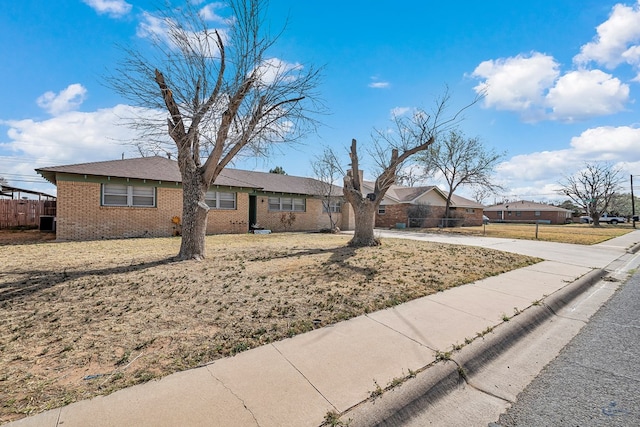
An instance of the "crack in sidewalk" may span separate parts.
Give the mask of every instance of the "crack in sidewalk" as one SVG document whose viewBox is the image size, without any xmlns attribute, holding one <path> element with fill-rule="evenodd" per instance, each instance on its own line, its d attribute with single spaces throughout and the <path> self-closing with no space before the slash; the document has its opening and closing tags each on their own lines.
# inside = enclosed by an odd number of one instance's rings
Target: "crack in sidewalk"
<svg viewBox="0 0 640 427">
<path fill-rule="evenodd" d="M 239 401 L 251 416 L 255 422 L 256 426 L 260 427 L 260 424 L 252 410 L 248 407 L 243 399 L 238 395 L 220 379 L 213 374 L 209 369 L 208 365 L 205 367 L 212 378 L 219 382 L 225 389 Z"/>
<path fill-rule="evenodd" d="M 389 325 L 378 320 L 373 318 L 367 314 L 364 316 L 371 320 L 404 337 L 417 344 L 422 347 L 424 347 L 435 352 L 438 352 L 439 350 L 435 348 L 433 348 L 418 340 L 394 328 Z"/>
<path fill-rule="evenodd" d="M 314 385 L 294 363 L 290 360 L 272 343 L 271 345 L 283 358 L 292 368 L 296 370 L 313 389 L 336 411 L 339 411 L 334 404 Z"/>
</svg>

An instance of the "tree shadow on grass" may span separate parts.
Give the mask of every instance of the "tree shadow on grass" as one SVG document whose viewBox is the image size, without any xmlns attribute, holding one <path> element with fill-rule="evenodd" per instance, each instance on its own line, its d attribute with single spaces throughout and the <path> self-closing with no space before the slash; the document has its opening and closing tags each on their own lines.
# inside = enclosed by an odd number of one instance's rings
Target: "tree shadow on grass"
<svg viewBox="0 0 640 427">
<path fill-rule="evenodd" d="M 21 276 L 16 280 L 4 283 L 0 283 L 0 303 L 14 299 L 27 297 L 37 293 L 75 279 L 91 276 L 105 276 L 124 273 L 140 271 L 163 265 L 180 262 L 176 257 L 171 257 L 154 261 L 115 267 L 99 269 L 67 272 L 55 272 L 44 270 L 33 270 L 23 271 L 14 274 Z"/>
<path fill-rule="evenodd" d="M 247 261 L 269 261 L 275 259 L 283 259 L 319 255 L 330 253 L 329 259 L 322 264 L 325 270 L 335 267 L 351 271 L 354 274 L 361 274 L 368 278 L 372 278 L 378 274 L 377 269 L 370 267 L 363 267 L 354 265 L 348 262 L 352 258 L 357 254 L 358 249 L 362 250 L 367 248 L 355 248 L 347 246 L 339 246 L 339 247 L 323 249 L 316 248 L 300 250 L 293 250 L 287 253 L 269 254 L 265 256 L 257 256 Z"/>
</svg>

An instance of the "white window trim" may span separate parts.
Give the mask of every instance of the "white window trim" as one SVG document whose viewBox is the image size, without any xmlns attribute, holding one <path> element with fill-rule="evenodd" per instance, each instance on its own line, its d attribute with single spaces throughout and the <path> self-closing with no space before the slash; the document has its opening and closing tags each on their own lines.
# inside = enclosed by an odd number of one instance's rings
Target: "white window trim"
<svg viewBox="0 0 640 427">
<path fill-rule="evenodd" d="M 268 197 L 268 210 L 272 212 L 306 212 L 306 199 L 302 198 L 288 197 Z M 283 199 L 291 199 L 291 205 L 292 209 L 283 209 Z M 271 208 L 275 203 L 272 202 L 272 200 L 278 199 L 278 208 Z M 296 205 L 295 200 L 302 202 L 302 209 L 296 209 L 296 206 L 300 206 L 300 204 Z"/>
<path fill-rule="evenodd" d="M 330 209 L 331 214 L 332 213 L 341 213 L 342 201 L 338 199 L 332 199 L 328 201 L 326 200 L 322 200 L 322 205 L 323 213 L 328 213 Z"/>
<path fill-rule="evenodd" d="M 377 213 L 380 215 L 382 215 L 386 214 L 386 205 L 379 205 L 378 208 Z"/>
<path fill-rule="evenodd" d="M 101 184 L 101 205 L 108 207 L 131 207 L 152 208 L 156 208 L 157 198 L 157 194 L 156 187 L 150 187 L 153 189 L 152 194 L 153 201 L 151 205 L 146 204 L 142 205 L 134 204 L 134 188 L 151 188 L 140 186 L 126 185 L 127 191 L 127 195 L 126 193 L 127 200 L 126 204 L 119 204 L 107 203 L 105 200 L 105 196 L 112 195 L 117 195 L 106 191 L 110 185 L 126 186 L 124 184 Z M 123 196 L 122 194 L 116 194 L 119 196 Z"/>
<path fill-rule="evenodd" d="M 215 201 L 215 205 L 210 205 L 212 204 L 207 203 L 210 209 L 225 210 L 237 210 L 237 192 L 221 192 L 213 190 L 208 190 L 205 196 L 205 201 Z M 233 194 L 233 207 L 221 207 L 221 200 L 220 195 L 221 193 L 228 194 Z M 230 201 L 230 199 L 224 199 L 224 201 Z"/>
</svg>

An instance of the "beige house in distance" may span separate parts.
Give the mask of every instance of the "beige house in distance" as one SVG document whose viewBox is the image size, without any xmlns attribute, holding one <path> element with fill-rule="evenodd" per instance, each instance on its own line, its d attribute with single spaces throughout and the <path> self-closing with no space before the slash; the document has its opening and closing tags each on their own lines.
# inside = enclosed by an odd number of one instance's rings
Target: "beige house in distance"
<svg viewBox="0 0 640 427">
<path fill-rule="evenodd" d="M 35 170 L 50 182 L 57 186 L 57 205 L 56 234 L 58 240 L 91 240 L 117 238 L 173 236 L 179 232 L 178 222 L 182 213 L 182 198 L 181 175 L 176 161 L 161 157 L 147 157 L 40 168 Z M 208 190 L 206 202 L 209 207 L 207 234 L 246 233 L 254 228 L 278 231 L 316 231 L 331 227 L 319 181 L 309 178 L 225 168 Z M 333 186 L 330 208 L 339 228 L 349 229 L 353 228 L 353 213 L 349 205 L 342 203 L 342 188 Z"/>
</svg>

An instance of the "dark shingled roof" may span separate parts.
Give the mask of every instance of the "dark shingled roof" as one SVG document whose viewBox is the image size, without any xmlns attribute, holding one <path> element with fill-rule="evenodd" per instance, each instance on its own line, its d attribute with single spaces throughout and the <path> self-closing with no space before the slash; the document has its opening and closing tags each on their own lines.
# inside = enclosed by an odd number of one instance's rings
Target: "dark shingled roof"
<svg viewBox="0 0 640 427">
<path fill-rule="evenodd" d="M 146 179 L 171 182 L 181 182 L 181 176 L 177 164 L 177 162 L 160 156 L 155 156 L 151 157 L 147 157 L 107 161 L 86 163 L 40 168 L 35 170 L 46 179 L 54 184 L 56 183 L 56 174 L 61 173 L 82 175 L 103 176 L 138 179 Z"/>
<path fill-rule="evenodd" d="M 392 185 L 384 196 L 386 198 L 397 203 L 412 203 L 420 197 L 432 191 L 438 194 L 446 201 L 446 193 L 441 190 L 436 186 L 407 187 L 396 185 Z M 451 198 L 452 207 L 471 208 L 482 208 L 484 206 L 472 200 L 453 194 Z M 373 190 L 375 182 L 369 181 L 364 181 L 363 186 L 368 189 Z"/>
<path fill-rule="evenodd" d="M 396 186 L 393 190 L 396 196 L 400 202 L 410 202 L 414 200 L 422 195 L 435 188 L 434 186 L 412 187 L 404 187 Z"/>
<path fill-rule="evenodd" d="M 39 174 L 55 185 L 57 173 L 139 179 L 181 183 L 181 175 L 176 161 L 158 156 L 57 166 L 35 169 Z M 322 193 L 319 181 L 312 178 L 300 177 L 262 172 L 225 168 L 215 180 L 213 185 L 248 188 L 252 188 L 267 192 L 313 195 L 318 195 Z M 342 188 L 335 185 L 332 194 L 336 196 L 342 196 Z"/>
</svg>

